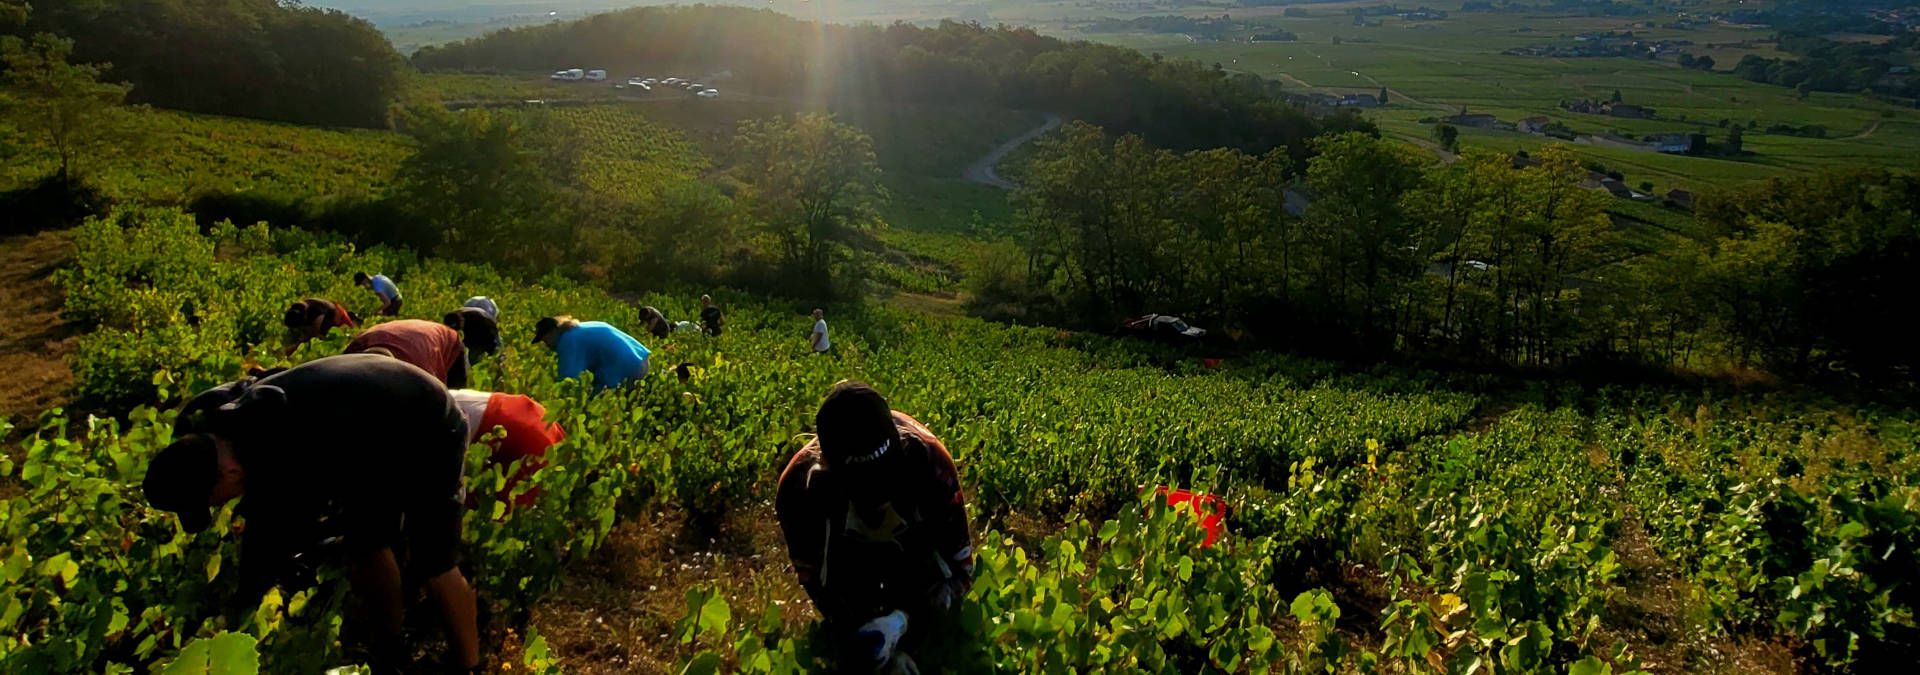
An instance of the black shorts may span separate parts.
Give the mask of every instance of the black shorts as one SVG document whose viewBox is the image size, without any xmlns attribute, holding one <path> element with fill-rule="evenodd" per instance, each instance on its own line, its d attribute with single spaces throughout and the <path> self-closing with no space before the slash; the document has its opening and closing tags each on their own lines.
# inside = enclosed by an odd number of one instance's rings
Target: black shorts
<svg viewBox="0 0 1920 675">
<path fill-rule="evenodd" d="M 388 548 L 403 562 L 406 579 L 413 584 L 436 577 L 457 565 L 464 503 L 458 494 L 452 494 L 443 499 L 423 500 L 408 504 L 398 511 L 385 509 L 347 515 L 345 544 L 356 556 Z"/>
<path fill-rule="evenodd" d="M 463 481 L 466 444 L 466 419 L 453 410 L 444 427 L 415 443 L 396 446 L 402 448 L 420 447 L 428 451 L 414 458 L 425 463 L 415 465 L 406 475 L 430 477 L 410 484 L 371 489 L 354 501 L 356 506 L 344 509 L 342 530 L 346 533 L 345 542 L 355 553 L 369 553 L 387 547 L 403 558 L 410 582 L 433 578 L 456 566 L 465 504 Z"/>
<path fill-rule="evenodd" d="M 400 313 L 404 299 L 397 298 L 387 305 L 387 307 L 379 313 L 384 316 L 396 316 Z"/>
</svg>

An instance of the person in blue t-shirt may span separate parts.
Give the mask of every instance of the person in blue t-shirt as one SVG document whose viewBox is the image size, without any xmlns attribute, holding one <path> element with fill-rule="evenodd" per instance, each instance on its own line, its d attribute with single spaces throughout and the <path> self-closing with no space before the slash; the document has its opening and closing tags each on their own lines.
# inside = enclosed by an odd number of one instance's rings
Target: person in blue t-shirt
<svg viewBox="0 0 1920 675">
<path fill-rule="evenodd" d="M 354 277 L 355 285 L 368 288 L 379 297 L 382 303 L 376 314 L 383 316 L 397 316 L 400 311 L 402 303 L 401 293 L 394 282 L 384 274 L 375 274 L 370 276 L 364 272 L 356 272 Z"/>
<path fill-rule="evenodd" d="M 644 378 L 648 372 L 650 350 L 633 337 L 609 324 L 596 321 L 580 322 L 569 316 L 542 317 L 536 325 L 533 343 L 545 344 L 556 352 L 558 362 L 558 378 L 563 379 L 575 378 L 582 372 L 593 372 L 595 390 L 621 385 L 628 381 Z"/>
</svg>

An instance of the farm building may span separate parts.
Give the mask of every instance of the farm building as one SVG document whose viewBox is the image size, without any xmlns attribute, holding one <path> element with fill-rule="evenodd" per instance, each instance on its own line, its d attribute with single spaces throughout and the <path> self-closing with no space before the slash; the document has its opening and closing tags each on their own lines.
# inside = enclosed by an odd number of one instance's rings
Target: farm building
<svg viewBox="0 0 1920 675">
<path fill-rule="evenodd" d="M 1499 122 L 1493 114 L 1477 113 L 1463 113 L 1444 118 L 1440 121 L 1458 126 L 1481 128 L 1492 128 Z"/>
<path fill-rule="evenodd" d="M 1605 106 L 1606 114 L 1617 117 L 1641 119 L 1653 119 L 1655 115 L 1654 109 L 1631 104 L 1616 103 Z"/>
<path fill-rule="evenodd" d="M 1600 181 L 1600 188 L 1605 190 L 1616 197 L 1625 198 L 1635 198 L 1640 195 L 1626 185 L 1623 181 L 1609 177 Z"/>
</svg>

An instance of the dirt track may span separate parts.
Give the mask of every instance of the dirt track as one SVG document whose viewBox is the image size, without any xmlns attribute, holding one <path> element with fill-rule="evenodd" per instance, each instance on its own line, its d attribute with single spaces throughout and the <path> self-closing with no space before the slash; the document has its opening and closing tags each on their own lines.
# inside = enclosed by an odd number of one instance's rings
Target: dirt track
<svg viewBox="0 0 1920 675">
<path fill-rule="evenodd" d="M 0 418 L 9 418 L 16 424 L 32 423 L 32 415 L 65 403 L 72 375 L 65 358 L 72 348 L 74 331 L 59 319 L 63 297 L 52 279 L 53 272 L 71 261 L 71 243 L 65 232 L 46 232 L 0 238 L 0 375 Z"/>
<path fill-rule="evenodd" d="M 968 181 L 1008 190 L 1016 188 L 1013 183 L 1002 178 L 995 172 L 995 167 L 1014 151 L 1020 147 L 1059 127 L 1062 123 L 1062 118 L 1058 114 L 1046 113 L 1044 124 L 1002 144 L 965 169 L 964 176 Z"/>
</svg>

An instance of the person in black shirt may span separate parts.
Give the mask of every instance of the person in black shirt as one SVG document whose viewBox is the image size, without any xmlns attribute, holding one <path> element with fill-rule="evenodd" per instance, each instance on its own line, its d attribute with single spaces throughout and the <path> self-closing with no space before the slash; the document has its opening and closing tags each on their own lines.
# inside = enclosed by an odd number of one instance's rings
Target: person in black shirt
<svg viewBox="0 0 1920 675">
<path fill-rule="evenodd" d="M 443 324 L 460 332 L 469 355 L 482 356 L 497 352 L 502 343 L 495 318 L 483 309 L 472 307 L 464 307 L 447 314 L 443 317 Z"/>
<path fill-rule="evenodd" d="M 699 315 L 703 330 L 710 336 L 719 336 L 722 330 L 723 318 L 722 312 L 714 303 L 710 295 L 703 295 L 701 299 L 702 307 Z"/>
<path fill-rule="evenodd" d="M 357 320 L 352 314 L 336 303 L 321 298 L 308 298 L 291 304 L 283 314 L 283 325 L 289 330 L 285 341 L 286 353 L 290 355 L 306 342 L 326 336 L 335 327 L 351 328 L 356 326 Z"/>
<path fill-rule="evenodd" d="M 475 594 L 455 562 L 463 508 L 462 479 L 467 432 L 465 418 L 440 382 L 412 365 L 378 355 L 339 355 L 218 387 L 196 396 L 181 413 L 183 435 L 152 459 L 142 489 L 154 507 L 177 513 L 183 529 L 195 533 L 211 525 L 213 508 L 240 497 L 238 512 L 247 522 L 242 539 L 241 600 L 256 599 L 269 588 L 293 577 L 296 559 L 324 553 L 320 542 L 338 541 L 351 566 L 352 587 L 373 626 L 375 671 L 405 667 L 409 652 L 401 642 L 404 580 L 423 583 L 446 619 L 452 657 L 466 671 L 479 666 Z"/>
<path fill-rule="evenodd" d="M 664 339 L 672 332 L 672 324 L 662 311 L 652 306 L 643 306 L 640 311 L 640 321 L 650 335 L 659 339 Z"/>
</svg>

